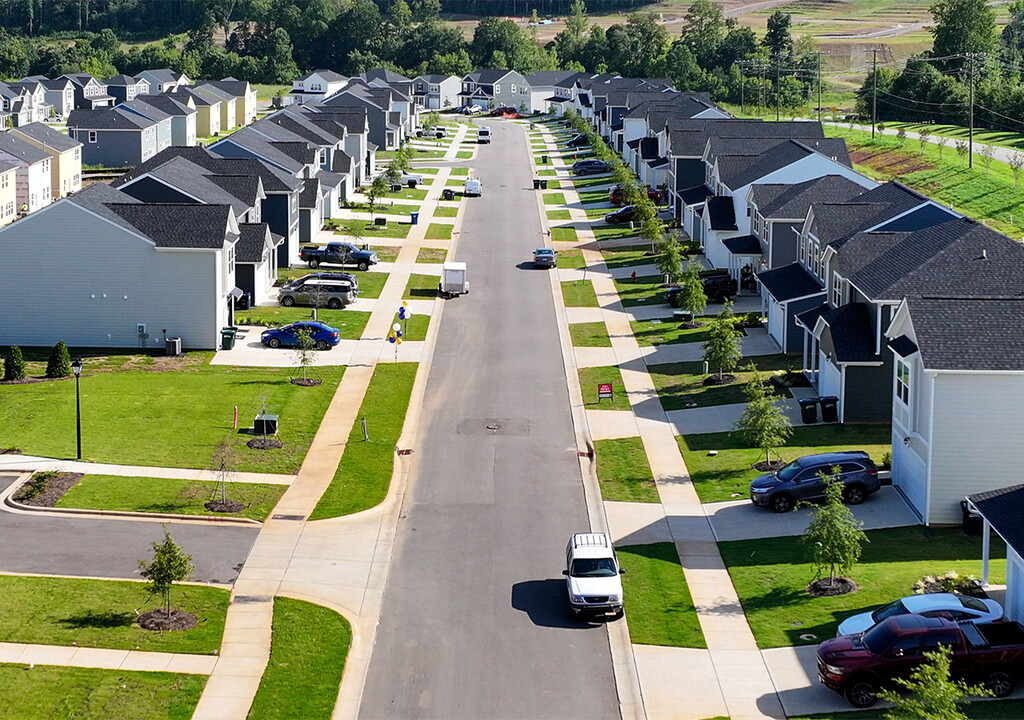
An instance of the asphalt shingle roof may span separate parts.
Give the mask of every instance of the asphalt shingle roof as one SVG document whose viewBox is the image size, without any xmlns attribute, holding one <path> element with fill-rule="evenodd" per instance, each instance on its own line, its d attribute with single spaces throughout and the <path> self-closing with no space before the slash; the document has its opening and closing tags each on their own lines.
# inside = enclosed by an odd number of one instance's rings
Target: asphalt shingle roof
<svg viewBox="0 0 1024 720">
<path fill-rule="evenodd" d="M 725 196 L 714 196 L 708 198 L 706 202 L 706 210 L 710 219 L 711 229 L 727 231 L 730 230 L 737 230 L 734 206 L 732 198 Z"/>
<path fill-rule="evenodd" d="M 849 303 L 836 308 L 827 310 L 821 313 L 820 318 L 828 324 L 836 359 L 838 363 L 878 361 L 879 357 L 875 352 L 875 332 L 866 303 Z"/>
<path fill-rule="evenodd" d="M 0 132 L 0 152 L 10 155 L 30 165 L 50 158 L 49 154 L 26 141 L 9 133 Z"/>
<path fill-rule="evenodd" d="M 236 262 L 251 264 L 258 263 L 263 259 L 263 255 L 267 248 L 270 235 L 269 226 L 265 223 L 243 223 L 239 226 L 239 238 L 236 244 Z"/>
<path fill-rule="evenodd" d="M 1024 513 L 1024 485 L 1015 485 L 996 490 L 972 494 L 968 497 L 978 511 L 1006 543 L 1019 555 L 1024 555 L 1024 524 L 1020 521 Z"/>
<path fill-rule="evenodd" d="M 747 255 L 762 254 L 762 249 L 761 244 L 759 240 L 755 235 L 746 235 L 729 238 L 722 241 L 724 246 L 734 255 Z"/>
<path fill-rule="evenodd" d="M 82 130 L 142 130 L 157 125 L 158 121 L 115 106 L 115 107 L 92 110 L 73 110 L 69 115 L 67 122 L 67 127 Z"/>
<path fill-rule="evenodd" d="M 800 263 L 792 263 L 781 267 L 765 271 L 757 274 L 757 279 L 777 301 L 781 302 L 825 292 L 817 281 Z"/>
<path fill-rule="evenodd" d="M 233 241 L 238 238 L 227 232 L 231 208 L 225 205 L 191 205 L 147 203 L 127 204 L 111 203 L 108 208 L 125 222 L 155 242 L 157 247 L 187 249 L 221 249 L 226 241 Z"/>
<path fill-rule="evenodd" d="M 43 144 L 57 152 L 65 152 L 82 146 L 80 142 L 71 138 L 66 134 L 53 129 L 42 123 L 36 122 L 15 128 L 14 132 L 27 136 Z"/>
<path fill-rule="evenodd" d="M 924 367 L 933 370 L 1024 371 L 1024 333 L 1020 332 L 1024 324 L 1024 298 L 916 297 L 912 296 L 907 298 L 910 315 Z"/>
<path fill-rule="evenodd" d="M 866 188 L 859 184 L 840 175 L 829 175 L 794 184 L 755 184 L 752 189 L 752 198 L 762 216 L 766 218 L 793 219 L 801 219 L 805 218 L 810 205 L 817 202 L 842 202 L 865 192 Z"/>
</svg>

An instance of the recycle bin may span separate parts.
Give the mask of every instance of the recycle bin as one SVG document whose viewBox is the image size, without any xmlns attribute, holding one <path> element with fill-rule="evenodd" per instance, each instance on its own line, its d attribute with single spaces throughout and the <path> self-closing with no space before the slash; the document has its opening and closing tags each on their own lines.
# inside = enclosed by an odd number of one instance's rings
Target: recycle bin
<svg viewBox="0 0 1024 720">
<path fill-rule="evenodd" d="M 812 424 L 817 423 L 818 398 L 803 398 L 798 401 L 800 406 L 802 423 L 806 424 Z"/>
<path fill-rule="evenodd" d="M 548 164 L 549 160 L 547 155 L 542 155 L 541 160 L 542 160 L 542 164 Z"/>
<path fill-rule="evenodd" d="M 962 529 L 965 534 L 972 535 L 981 535 L 983 527 L 983 519 L 981 515 L 970 510 L 967 499 L 960 501 L 962 513 Z"/>
<path fill-rule="evenodd" d="M 542 190 L 546 190 L 548 187 L 548 182 L 546 179 L 542 179 L 541 181 L 540 179 L 540 185 Z"/>
<path fill-rule="evenodd" d="M 448 201 L 454 200 L 454 190 L 450 189 L 444 189 L 442 192 L 442 199 Z"/>
<path fill-rule="evenodd" d="M 819 400 L 821 408 L 821 412 L 822 422 L 829 423 L 838 422 L 838 397 L 832 396 L 821 396 Z"/>
<path fill-rule="evenodd" d="M 221 329 L 222 342 L 221 349 L 226 350 L 230 350 L 234 348 L 237 333 L 237 329 L 233 327 L 225 327 Z"/>
<path fill-rule="evenodd" d="M 533 189 L 536 190 L 540 189 L 540 182 L 542 182 L 538 179 L 534 179 L 533 182 Z"/>
<path fill-rule="evenodd" d="M 410 225 L 417 225 L 419 217 L 419 211 L 411 211 L 410 214 Z"/>
</svg>

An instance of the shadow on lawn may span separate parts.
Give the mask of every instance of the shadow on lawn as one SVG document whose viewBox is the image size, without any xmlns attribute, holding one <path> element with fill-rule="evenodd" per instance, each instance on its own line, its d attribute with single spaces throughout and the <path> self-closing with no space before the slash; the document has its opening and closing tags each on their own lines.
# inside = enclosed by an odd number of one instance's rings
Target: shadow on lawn
<svg viewBox="0 0 1024 720">
<path fill-rule="evenodd" d="M 134 613 L 126 612 L 113 612 L 109 611 L 97 612 L 87 611 L 81 614 L 62 619 L 60 623 L 66 627 L 76 629 L 94 628 L 99 629 L 107 629 L 131 626 L 135 621 L 136 617 Z"/>
</svg>

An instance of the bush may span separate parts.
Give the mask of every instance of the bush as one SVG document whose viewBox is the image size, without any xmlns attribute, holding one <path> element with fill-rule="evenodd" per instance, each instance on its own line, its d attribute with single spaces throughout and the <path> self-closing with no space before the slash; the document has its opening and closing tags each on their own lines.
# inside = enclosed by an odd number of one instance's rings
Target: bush
<svg viewBox="0 0 1024 720">
<path fill-rule="evenodd" d="M 885 452 L 882 456 L 882 461 L 881 465 L 883 469 L 890 469 L 892 464 L 892 456 L 891 452 Z"/>
<path fill-rule="evenodd" d="M 63 341 L 58 341 L 53 348 L 47 364 L 46 377 L 51 378 L 61 378 L 71 376 L 71 363 L 69 351 Z"/>
<path fill-rule="evenodd" d="M 25 379 L 25 363 L 19 346 L 10 346 L 7 351 L 4 360 L 4 381 L 10 381 Z"/>
<path fill-rule="evenodd" d="M 915 582 L 913 586 L 913 594 L 941 593 L 957 593 L 968 595 L 985 597 L 980 580 L 972 575 L 961 575 L 953 569 L 940 575 L 928 575 Z"/>
</svg>

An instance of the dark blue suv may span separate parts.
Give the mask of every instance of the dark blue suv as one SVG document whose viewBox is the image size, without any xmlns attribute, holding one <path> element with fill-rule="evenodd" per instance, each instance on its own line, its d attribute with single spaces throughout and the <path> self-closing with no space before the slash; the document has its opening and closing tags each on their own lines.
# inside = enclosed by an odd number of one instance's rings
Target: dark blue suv
<svg viewBox="0 0 1024 720">
<path fill-rule="evenodd" d="M 797 502 L 822 498 L 825 494 L 825 484 L 821 474 L 829 475 L 837 467 L 844 486 L 844 502 L 854 505 L 862 503 L 868 495 L 879 490 L 880 484 L 877 468 L 865 451 L 847 451 L 810 455 L 794 460 L 776 472 L 761 475 L 750 482 L 750 498 L 755 505 L 769 507 L 776 512 L 783 513 L 792 510 Z"/>
</svg>

